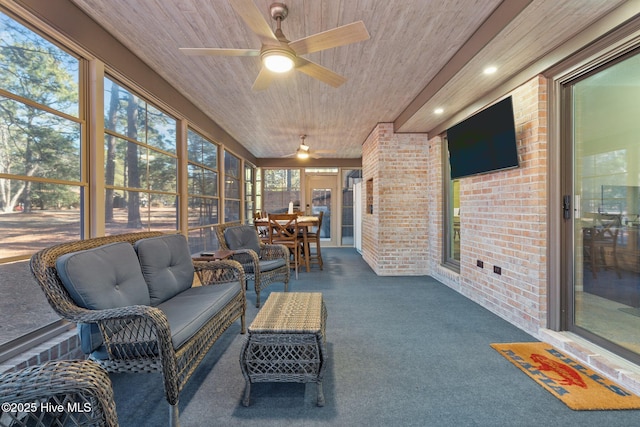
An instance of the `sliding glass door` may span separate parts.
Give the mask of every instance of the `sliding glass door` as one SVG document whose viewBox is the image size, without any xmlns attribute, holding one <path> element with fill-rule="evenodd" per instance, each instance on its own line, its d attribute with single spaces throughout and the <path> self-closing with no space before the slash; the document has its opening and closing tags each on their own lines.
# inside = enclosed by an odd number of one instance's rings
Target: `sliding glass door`
<svg viewBox="0 0 640 427">
<path fill-rule="evenodd" d="M 571 141 L 570 178 L 573 194 L 564 195 L 565 207 L 572 206 L 573 215 L 565 214 L 572 226 L 573 243 L 572 248 L 573 281 L 569 294 L 569 329 L 624 355 L 640 359 L 640 249 L 640 54 L 636 53 L 594 70 L 567 85 L 568 122 L 572 124 L 567 135 Z"/>
<path fill-rule="evenodd" d="M 337 232 L 336 231 L 337 218 L 332 218 L 332 212 L 336 212 L 334 200 L 335 202 L 337 194 L 336 187 L 336 177 L 328 175 L 306 175 L 306 198 L 307 202 L 310 206 L 310 213 L 316 216 L 323 212 L 322 228 L 319 231 L 322 245 L 327 246 L 338 246 Z"/>
</svg>

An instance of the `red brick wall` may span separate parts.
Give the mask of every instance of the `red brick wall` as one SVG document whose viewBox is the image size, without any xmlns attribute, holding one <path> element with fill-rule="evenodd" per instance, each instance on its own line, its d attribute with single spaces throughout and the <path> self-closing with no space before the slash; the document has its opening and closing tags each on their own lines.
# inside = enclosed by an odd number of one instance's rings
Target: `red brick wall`
<svg viewBox="0 0 640 427">
<path fill-rule="evenodd" d="M 462 179 L 460 185 L 461 231 L 461 259 L 459 291 L 514 324 L 528 331 L 537 332 L 538 328 L 546 326 L 547 302 L 547 185 L 546 88 L 545 79 L 538 77 L 528 82 L 512 92 L 520 168 L 481 175 Z M 484 268 L 480 269 L 475 265 L 478 259 L 484 261 Z M 502 275 L 493 273 L 493 266 L 501 267 Z"/>
<path fill-rule="evenodd" d="M 363 257 L 378 275 L 431 275 L 512 323 L 533 334 L 546 325 L 547 307 L 547 119 L 546 80 L 538 76 L 512 92 L 520 167 L 461 179 L 460 188 L 461 230 L 461 258 L 459 274 L 443 266 L 443 244 L 442 140 L 439 135 L 428 139 L 423 134 L 394 134 L 392 123 L 378 124 L 363 145 L 363 180 L 373 179 L 374 199 L 374 213 L 363 213 Z M 501 267 L 502 275 L 493 273 L 493 266 Z M 476 267 L 476 260 L 484 261 L 484 269 Z"/>
<path fill-rule="evenodd" d="M 67 332 L 63 333 L 40 345 L 32 348 L 27 351 L 22 353 L 0 365 L 0 373 L 7 372 L 14 372 L 27 367 L 39 365 L 49 361 L 64 359 L 66 360 L 77 359 L 85 359 L 86 357 L 82 352 L 80 348 L 78 336 L 75 327 Z"/>
<path fill-rule="evenodd" d="M 428 273 L 428 222 L 427 218 L 429 205 L 427 171 L 428 154 L 427 145 L 427 134 L 395 134 L 391 123 L 383 123 L 377 125 L 363 145 L 363 182 L 373 178 L 373 214 L 364 209 L 363 218 L 363 256 L 378 275 L 423 275 Z"/>
</svg>

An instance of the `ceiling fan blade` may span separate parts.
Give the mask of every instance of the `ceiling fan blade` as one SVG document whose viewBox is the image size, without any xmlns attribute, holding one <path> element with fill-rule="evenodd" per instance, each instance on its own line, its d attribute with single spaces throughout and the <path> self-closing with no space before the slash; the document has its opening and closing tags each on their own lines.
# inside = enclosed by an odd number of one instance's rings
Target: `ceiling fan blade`
<svg viewBox="0 0 640 427">
<path fill-rule="evenodd" d="M 358 21 L 353 23 L 349 24 L 309 36 L 289 43 L 289 47 L 293 49 L 297 55 L 302 55 L 341 46 L 366 40 L 370 38 L 368 31 L 362 21 Z"/>
<path fill-rule="evenodd" d="M 300 57 L 295 58 L 296 66 L 296 70 L 300 71 L 329 85 L 336 88 L 346 82 L 346 78 L 326 68 L 315 63 Z"/>
<path fill-rule="evenodd" d="M 273 31 L 261 13 L 252 0 L 230 0 L 230 4 L 237 14 L 244 20 L 246 24 L 260 39 L 265 44 L 277 44 L 279 43 Z"/>
<path fill-rule="evenodd" d="M 236 49 L 214 48 L 180 48 L 179 50 L 183 52 L 185 55 L 194 56 L 202 56 L 206 55 L 217 56 L 258 56 L 261 50 L 251 49 Z"/>
<path fill-rule="evenodd" d="M 252 91 L 258 91 L 263 90 L 268 88 L 272 80 L 272 74 L 269 70 L 264 67 L 262 67 L 252 87 Z"/>
<path fill-rule="evenodd" d="M 319 154 L 332 154 L 336 153 L 336 150 L 313 150 L 314 153 Z"/>
</svg>

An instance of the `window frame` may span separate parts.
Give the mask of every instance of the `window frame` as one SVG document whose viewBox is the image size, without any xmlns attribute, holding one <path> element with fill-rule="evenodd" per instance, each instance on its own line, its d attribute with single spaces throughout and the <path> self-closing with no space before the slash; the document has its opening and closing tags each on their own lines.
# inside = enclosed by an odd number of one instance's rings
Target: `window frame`
<svg viewBox="0 0 640 427">
<path fill-rule="evenodd" d="M 443 238 L 442 243 L 442 265 L 451 270 L 458 273 L 460 272 L 460 260 L 453 257 L 453 248 L 455 235 L 454 231 L 454 193 L 453 195 L 454 187 L 451 177 L 451 173 L 449 159 L 448 140 L 445 135 L 442 139 L 442 181 L 443 201 L 442 222 L 443 226 L 442 233 Z"/>
<path fill-rule="evenodd" d="M 244 203 L 243 207 L 244 223 L 247 224 L 251 224 L 253 219 L 254 213 L 257 212 L 256 205 L 256 178 L 257 170 L 255 166 L 245 161 L 244 166 L 243 182 L 242 183 L 244 191 L 243 195 Z"/>
<path fill-rule="evenodd" d="M 108 80 L 117 85 L 144 103 L 144 110 L 146 115 L 144 119 L 144 127 L 141 131 L 142 137 L 133 138 L 108 128 L 105 122 L 103 130 L 104 134 L 127 142 L 141 148 L 140 154 L 146 151 L 146 155 L 139 154 L 147 160 L 141 164 L 147 168 L 142 173 L 146 178 L 146 185 L 141 184 L 137 187 L 132 187 L 130 183 L 121 185 L 104 183 L 104 194 L 96 194 L 95 198 L 106 197 L 108 191 L 118 191 L 131 194 L 135 193 L 139 198 L 141 207 L 145 207 L 144 202 L 146 197 L 146 217 L 140 216 L 141 228 L 137 230 L 178 231 L 180 227 L 179 220 L 180 190 L 178 177 L 180 166 L 178 131 L 180 120 L 174 115 L 161 106 L 152 101 L 152 97 L 132 85 L 125 83 L 115 75 L 106 70 L 103 77 L 103 82 Z M 174 121 L 173 134 L 174 138 L 172 151 L 157 146 L 149 141 L 149 107 L 161 113 Z M 150 172 L 156 169 L 151 167 L 151 163 L 156 155 L 163 156 L 174 161 L 175 169 L 173 191 L 163 190 L 154 190 Z M 175 211 L 172 230 L 165 227 L 154 227 L 157 223 L 152 222 L 151 209 L 155 197 L 165 200 L 169 198 L 174 200 Z M 105 152 L 106 138 L 103 138 L 101 147 L 96 147 L 96 151 L 101 149 Z M 106 181 L 106 167 L 102 174 L 102 180 Z M 106 114 L 103 103 L 101 112 L 103 116 Z M 122 232 L 116 224 L 115 232 Z M 105 227 L 105 235 L 109 235 L 109 230 Z M 102 215 L 106 215 L 106 208 Z"/>
<path fill-rule="evenodd" d="M 0 88 L 0 96 L 22 104 L 28 108 L 33 108 L 61 119 L 66 120 L 79 126 L 78 141 L 78 148 L 79 174 L 75 180 L 59 179 L 44 177 L 0 173 L 0 179 L 25 181 L 34 184 L 38 183 L 78 187 L 80 192 L 78 232 L 78 238 L 83 238 L 88 234 L 90 219 L 89 200 L 90 196 L 88 175 L 89 153 L 86 100 L 89 75 L 89 59 L 78 51 L 74 51 L 68 46 L 18 16 L 13 11 L 0 6 L 0 13 L 57 48 L 62 52 L 77 60 L 77 115 L 70 114 Z M 0 344 L 0 363 L 18 355 L 59 335 L 75 328 L 75 325 L 63 319 L 59 318 L 48 323 L 41 324 L 17 337 Z M 10 256 L 0 258 L 0 264 L 5 264 L 17 262 L 28 262 L 33 253 Z"/>
<path fill-rule="evenodd" d="M 187 182 L 185 186 L 187 190 L 186 197 L 187 210 L 186 214 L 187 218 L 187 232 L 189 244 L 192 253 L 198 252 L 204 250 L 214 250 L 218 249 L 218 244 L 213 228 L 220 223 L 221 208 L 220 185 L 220 160 L 221 146 L 210 138 L 192 127 L 188 125 L 186 138 L 187 152 L 185 161 L 186 167 Z M 216 220 L 209 223 L 194 225 L 190 224 L 189 205 L 193 199 L 203 199 L 211 202 L 211 206 L 215 206 L 216 210 Z M 215 175 L 215 184 L 211 186 L 214 188 L 215 194 L 207 194 L 207 191 L 199 192 L 192 192 L 192 187 L 188 184 L 191 179 L 190 172 L 192 168 L 201 170 L 204 176 L 205 173 L 211 173 Z M 207 163 L 205 158 L 195 159 L 190 158 L 189 152 L 192 142 L 192 135 L 197 136 L 202 144 L 206 143 L 211 145 L 215 153 L 215 162 Z M 209 187 L 204 186 L 203 189 L 205 190 Z"/>
<path fill-rule="evenodd" d="M 243 183 L 243 172 L 242 159 L 238 156 L 226 149 L 224 149 L 221 161 L 224 163 L 223 172 L 224 180 L 221 186 L 223 192 L 222 196 L 224 201 L 222 211 L 222 222 L 226 223 L 229 222 L 235 223 L 242 222 L 243 200 L 243 191 L 242 187 Z M 228 222 L 228 208 L 231 203 L 236 204 L 238 207 L 237 212 L 234 211 L 238 218 Z M 237 198 L 228 196 L 228 182 L 230 184 L 237 183 L 238 194 Z M 237 170 L 237 176 L 232 174 L 229 167 L 227 167 L 229 161 L 236 160 L 238 165 Z"/>
</svg>

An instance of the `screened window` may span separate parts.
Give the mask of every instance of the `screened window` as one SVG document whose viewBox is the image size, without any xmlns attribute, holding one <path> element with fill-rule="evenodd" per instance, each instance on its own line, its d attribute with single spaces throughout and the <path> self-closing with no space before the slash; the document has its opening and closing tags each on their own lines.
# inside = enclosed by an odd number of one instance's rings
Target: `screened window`
<svg viewBox="0 0 640 427">
<path fill-rule="evenodd" d="M 255 209 L 254 205 L 255 195 L 255 168 L 250 165 L 246 164 L 244 169 L 245 173 L 244 180 L 245 192 L 244 196 L 245 204 L 245 223 L 251 223 L 254 215 Z"/>
<path fill-rule="evenodd" d="M 224 195 L 225 199 L 224 211 L 224 222 L 236 222 L 241 220 L 240 214 L 241 196 L 240 192 L 241 172 L 240 159 L 225 150 L 224 155 L 225 191 Z"/>
<path fill-rule="evenodd" d="M 301 189 L 300 170 L 296 169 L 268 169 L 264 171 L 263 195 L 264 210 L 269 213 L 287 212 L 289 203 L 293 201 L 294 209 L 299 210 L 300 206 Z"/>
<path fill-rule="evenodd" d="M 176 120 L 107 76 L 104 81 L 105 117 L 105 212 L 106 234 L 116 234 L 138 230 L 149 230 L 172 231 L 178 228 L 178 217 Z"/>
<path fill-rule="evenodd" d="M 212 226 L 219 223 L 218 167 L 218 146 L 195 131 L 189 129 L 187 136 L 188 166 L 188 230 L 189 243 L 192 253 L 204 250 L 215 250 L 218 246 Z"/>
<path fill-rule="evenodd" d="M 59 316 L 52 311 L 30 273 L 27 259 L 36 251 L 50 245 L 82 238 L 85 218 L 84 200 L 87 188 L 82 161 L 85 148 L 82 135 L 84 117 L 80 113 L 80 60 L 5 14 L 0 13 L 0 295 L 0 350 L 4 344 L 59 320 Z"/>
<path fill-rule="evenodd" d="M 255 204 L 256 210 L 260 211 L 262 216 L 263 205 L 262 200 L 262 171 L 260 168 L 256 168 L 255 171 L 256 182 L 255 183 L 255 194 L 256 192 L 255 200 Z"/>
</svg>

